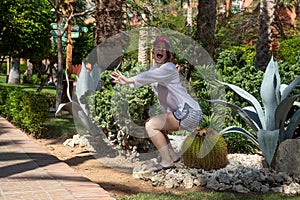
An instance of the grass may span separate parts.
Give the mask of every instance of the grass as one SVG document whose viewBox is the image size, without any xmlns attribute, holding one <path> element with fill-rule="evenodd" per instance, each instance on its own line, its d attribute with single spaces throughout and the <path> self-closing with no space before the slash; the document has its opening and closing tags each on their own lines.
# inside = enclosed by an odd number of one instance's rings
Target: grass
<svg viewBox="0 0 300 200">
<path fill-rule="evenodd" d="M 68 114 L 69 115 L 64 115 L 56 117 L 55 117 L 54 113 L 49 113 L 46 121 L 44 124 L 44 125 L 46 129 L 42 137 L 45 138 L 69 138 L 73 136 L 75 134 L 77 134 L 77 130 L 75 125 L 74 122 L 72 115 Z"/>
<path fill-rule="evenodd" d="M 142 193 L 135 195 L 121 198 L 121 200 L 298 200 L 300 199 L 300 195 L 296 195 L 292 196 L 291 195 L 273 194 L 243 194 L 227 192 L 218 192 L 212 191 L 210 192 L 189 192 L 182 194 L 178 195 L 170 193 L 151 194 L 149 193 Z"/>
<path fill-rule="evenodd" d="M 10 87 L 14 88 L 19 87 L 25 90 L 26 91 L 37 91 L 37 90 L 39 86 L 40 85 L 26 84 L 10 84 L 6 83 L 6 76 L 1 75 L 0 78 L 0 85 L 7 87 Z M 56 94 L 55 86 L 51 86 L 45 85 L 42 90 L 41 92 L 44 93 Z"/>
</svg>

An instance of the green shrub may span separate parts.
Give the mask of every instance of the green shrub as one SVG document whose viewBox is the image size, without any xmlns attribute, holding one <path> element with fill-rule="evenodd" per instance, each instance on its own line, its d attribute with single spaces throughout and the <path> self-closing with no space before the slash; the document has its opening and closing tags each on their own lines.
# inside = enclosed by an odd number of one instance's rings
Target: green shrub
<svg viewBox="0 0 300 200">
<path fill-rule="evenodd" d="M 5 110 L 6 104 L 6 100 L 8 95 L 11 90 L 10 88 L 6 87 L 0 86 L 0 115 L 4 115 L 2 114 Z"/>
<path fill-rule="evenodd" d="M 109 140 L 112 141 L 123 150 L 129 150 L 136 146 L 138 151 L 147 151 L 148 141 L 142 137 L 136 137 L 144 134 L 144 125 L 149 116 L 149 110 L 155 103 L 154 93 L 149 85 L 136 89 L 132 89 L 127 86 L 121 86 L 113 84 L 110 75 L 111 71 L 107 70 L 101 74 L 102 85 L 101 90 L 94 95 L 89 96 L 88 100 L 89 104 L 90 115 L 93 120 L 104 132 L 107 135 Z M 129 77 L 139 73 L 143 70 L 137 62 L 128 60 L 124 62 L 122 66 L 122 72 L 125 76 Z M 120 138 L 121 133 L 124 135 Z"/>
<path fill-rule="evenodd" d="M 2 111 L 3 116 L 4 116 L 14 124 L 22 129 L 26 132 L 32 134 L 36 137 L 38 137 L 42 134 L 43 130 L 43 124 L 47 118 L 47 114 L 49 106 L 49 102 L 51 102 L 54 100 L 49 100 L 49 95 L 36 93 L 31 91 L 23 91 L 19 88 L 14 89 L 16 90 L 12 90 L 7 94 L 7 98 L 5 100 L 5 107 Z"/>
<path fill-rule="evenodd" d="M 281 60 L 290 64 L 297 64 L 297 58 L 299 63 L 300 57 L 300 39 L 298 38 L 292 38 L 294 39 L 289 39 L 281 41 L 278 52 Z"/>
</svg>

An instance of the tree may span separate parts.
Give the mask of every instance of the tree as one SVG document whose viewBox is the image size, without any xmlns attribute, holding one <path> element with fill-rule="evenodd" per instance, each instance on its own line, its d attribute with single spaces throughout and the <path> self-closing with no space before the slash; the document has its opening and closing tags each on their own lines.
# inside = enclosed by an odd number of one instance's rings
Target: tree
<svg viewBox="0 0 300 200">
<path fill-rule="evenodd" d="M 94 0 L 94 2 L 96 6 L 96 11 L 94 15 L 95 21 L 96 19 L 95 34 L 95 41 L 96 45 L 102 43 L 105 39 L 110 37 L 119 33 L 122 28 L 124 28 L 123 24 L 124 16 L 124 12 L 123 8 L 125 4 L 125 2 L 121 0 Z"/>
<path fill-rule="evenodd" d="M 50 25 L 52 18 L 49 4 L 42 0 L 33 1 L 27 0 L 17 0 L 15 1 L 3 1 L 0 5 L 1 14 L 0 21 L 0 34 L 1 38 L 0 43 L 0 54 L 11 56 L 13 64 L 10 71 L 9 83 L 20 83 L 19 57 L 28 58 L 35 60 L 41 60 L 46 57 L 50 49 L 50 38 L 49 34 L 50 30 Z"/>
<path fill-rule="evenodd" d="M 84 16 L 85 14 L 89 13 L 94 10 L 94 6 L 88 9 L 86 9 L 85 5 L 82 0 L 66 0 L 62 2 L 59 0 L 55 0 L 55 5 L 51 0 L 47 0 L 52 6 L 55 10 L 56 15 L 57 31 L 57 50 L 58 54 L 57 69 L 57 76 L 56 97 L 56 109 L 61 103 L 62 92 L 63 72 L 63 64 L 62 57 L 63 59 L 62 46 L 62 39 L 64 32 L 67 31 L 68 26 L 70 28 L 69 24 L 72 24 L 72 20 L 76 17 L 80 16 Z M 68 43 L 72 43 L 70 36 Z M 74 3 L 77 6 L 73 6 Z M 64 24 L 64 27 L 62 27 L 62 24 Z"/>
<path fill-rule="evenodd" d="M 255 63 L 256 67 L 263 70 L 265 69 L 270 59 L 269 51 L 271 39 L 271 25 L 273 21 L 274 17 L 274 13 L 276 4 L 276 0 L 260 0 L 260 21 L 259 26 L 258 41 L 256 45 L 256 50 Z"/>
<path fill-rule="evenodd" d="M 212 55 L 215 49 L 215 38 L 216 18 L 216 7 L 217 3 L 216 0 L 198 0 L 198 6 L 197 25 L 196 38 L 211 56 L 214 56 Z"/>
</svg>

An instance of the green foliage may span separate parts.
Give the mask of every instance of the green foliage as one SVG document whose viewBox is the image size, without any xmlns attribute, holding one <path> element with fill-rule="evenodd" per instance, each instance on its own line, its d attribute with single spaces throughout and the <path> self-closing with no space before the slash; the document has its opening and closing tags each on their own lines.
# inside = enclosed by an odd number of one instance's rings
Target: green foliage
<svg viewBox="0 0 300 200">
<path fill-rule="evenodd" d="M 217 108 L 217 106 L 211 104 L 208 100 L 216 97 L 220 97 L 225 95 L 224 90 L 217 86 L 212 76 L 216 76 L 214 69 L 210 66 L 200 66 L 197 70 L 193 70 L 191 76 L 191 80 L 188 85 L 192 87 L 191 95 L 197 100 L 202 110 L 203 114 L 203 119 L 200 125 L 201 128 L 213 127 L 213 129 L 217 130 L 221 130 L 223 125 L 224 119 L 224 115 L 226 114 L 226 110 L 221 107 Z M 218 112 L 215 111 L 218 110 Z"/>
<path fill-rule="evenodd" d="M 281 41 L 280 44 L 278 51 L 280 59 L 290 64 L 296 64 L 298 59 L 298 63 L 300 59 L 300 39 L 298 38 L 292 38 L 294 39 L 289 39 Z"/>
<path fill-rule="evenodd" d="M 151 22 L 150 20 L 150 25 L 154 27 L 163 28 L 169 28 L 169 29 L 178 31 L 182 33 L 187 33 L 188 31 L 186 24 L 186 19 L 185 12 L 186 12 L 181 6 L 179 1 L 178 1 L 163 5 L 163 2 L 157 1 L 155 1 L 153 7 L 153 14 Z"/>
<path fill-rule="evenodd" d="M 133 144 L 137 147 L 139 151 L 145 151 L 147 147 L 147 139 L 137 139 L 145 134 L 144 125 L 149 116 L 149 112 L 156 101 L 155 100 L 154 95 L 150 86 L 146 86 L 136 89 L 132 89 L 126 86 L 121 86 L 113 84 L 110 75 L 111 71 L 108 70 L 101 73 L 102 87 L 100 91 L 96 92 L 96 94 L 89 97 L 90 116 L 92 117 L 94 122 L 101 128 L 111 141 L 114 141 L 116 145 L 121 147 L 123 149 L 132 149 Z M 125 61 L 122 66 L 122 72 L 124 76 L 129 77 L 144 71 L 136 61 Z M 122 132 L 124 136 L 122 141 L 119 141 L 117 137 Z"/>
<path fill-rule="evenodd" d="M 258 26 L 258 20 L 257 13 L 259 12 L 254 12 L 248 13 L 245 11 L 225 18 L 224 14 L 221 14 L 217 17 L 219 18 L 217 22 L 216 33 L 215 38 L 216 36 L 216 41 L 217 51 L 222 51 L 226 49 L 230 49 L 233 46 L 255 42 L 257 40 Z"/>
<path fill-rule="evenodd" d="M 208 171 L 214 169 L 218 169 L 226 166 L 227 162 L 227 147 L 224 138 L 213 130 L 209 128 L 201 129 L 196 130 L 187 137 L 183 143 L 182 148 L 182 152 L 183 152 L 182 156 L 184 164 L 188 167 L 195 168 L 200 168 Z"/>
<path fill-rule="evenodd" d="M 0 5 L 0 12 L 2 13 L 2 17 L 0 19 L 0 31 L 1 35 L 0 52 L 5 55 L 17 55 L 17 56 L 39 60 L 46 57 L 50 48 L 50 23 L 54 21 L 54 16 L 51 12 L 51 7 L 47 1 L 39 0 L 35 1 L 27 0 L 16 0 L 14 1 L 2 1 Z"/>
<path fill-rule="evenodd" d="M 54 105 L 53 104 L 54 96 L 47 94 L 41 94 L 30 91 L 24 91 L 20 88 L 11 89 L 1 88 L 0 91 L 2 95 L 0 101 L 1 105 L 0 110 L 1 114 L 17 126 L 21 128 L 26 132 L 32 134 L 36 137 L 40 137 L 44 129 L 43 124 L 45 122 L 50 104 Z"/>
<path fill-rule="evenodd" d="M 279 144 L 285 140 L 293 138 L 296 129 L 300 120 L 300 108 L 292 114 L 291 118 L 288 118 L 288 114 L 297 98 L 300 96 L 300 93 L 293 96 L 289 96 L 293 90 L 298 84 L 300 81 L 300 75 L 288 85 L 281 85 L 280 77 L 277 64 L 272 58 L 267 68 L 262 81 L 260 92 L 263 106 L 261 106 L 259 101 L 252 95 L 234 84 L 230 84 L 222 82 L 219 83 L 227 86 L 251 104 L 251 106 L 241 108 L 233 104 L 220 100 L 212 100 L 211 102 L 227 106 L 240 115 L 243 120 L 248 124 L 255 133 L 253 134 L 243 128 L 235 126 L 228 127 L 221 131 L 221 134 L 231 133 L 232 132 L 241 133 L 248 137 L 258 145 L 270 166 L 274 155 Z"/>
<path fill-rule="evenodd" d="M 263 72 L 259 70 L 252 64 L 254 59 L 255 54 L 255 50 L 251 47 L 244 45 L 246 46 L 239 46 L 233 47 L 220 53 L 217 61 L 216 66 L 218 70 L 219 78 L 225 82 L 233 84 L 242 88 L 246 91 L 251 92 L 254 96 L 259 97 L 260 95 L 259 87 L 261 83 L 260 81 L 263 75 Z M 234 103 L 239 106 L 245 105 L 246 101 L 242 98 L 238 96 L 238 95 L 227 89 L 227 96 L 228 102 Z"/>
<path fill-rule="evenodd" d="M 235 153 L 250 154 L 254 154 L 256 151 L 256 147 L 251 140 L 250 140 L 245 136 L 243 134 L 237 133 L 229 133 L 225 135 L 224 136 L 224 137 L 228 147 L 228 153 Z"/>
<path fill-rule="evenodd" d="M 263 77 L 263 71 L 258 70 L 252 63 L 254 56 L 255 52 L 253 48 L 245 46 L 239 47 L 233 47 L 229 49 L 225 50 L 219 54 L 216 65 L 218 69 L 220 75 L 220 79 L 227 83 L 231 83 L 241 88 L 255 96 L 258 101 L 261 102 L 260 91 L 261 81 Z M 281 82 L 284 84 L 288 84 L 297 77 L 300 73 L 300 58 L 295 58 L 299 60 L 297 63 L 292 65 L 287 62 L 281 61 L 278 62 L 279 73 L 281 74 Z M 242 149 L 242 146 L 246 146 L 249 144 L 250 140 L 244 136 L 238 133 L 235 137 L 241 138 L 240 142 L 230 141 L 234 138 L 228 134 L 224 135 L 228 145 L 229 152 L 235 152 L 235 150 L 240 151 L 239 149 Z M 248 105 L 248 102 L 237 94 L 228 88 L 226 88 L 226 97 L 228 102 L 235 105 L 240 107 L 244 107 Z M 245 122 L 241 121 L 241 119 L 234 113 L 228 113 L 225 115 L 227 126 L 241 126 L 248 130 L 250 129 Z M 299 88 L 295 88 L 292 93 L 297 95 L 299 92 Z M 252 148 L 245 147 L 245 149 L 250 149 L 251 151 L 256 146 L 252 144 Z M 230 143 L 235 144 L 237 145 L 230 145 Z M 232 149 L 232 147 L 236 147 Z"/>
</svg>

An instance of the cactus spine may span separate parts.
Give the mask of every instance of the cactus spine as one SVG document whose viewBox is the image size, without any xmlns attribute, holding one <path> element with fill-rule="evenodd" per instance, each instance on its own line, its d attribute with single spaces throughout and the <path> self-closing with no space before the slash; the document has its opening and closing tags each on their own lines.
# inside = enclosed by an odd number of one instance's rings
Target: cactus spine
<svg viewBox="0 0 300 200">
<path fill-rule="evenodd" d="M 223 137 L 212 129 L 208 128 L 203 129 L 197 129 L 188 136 L 183 143 L 182 148 L 182 152 L 183 152 L 182 156 L 183 162 L 187 167 L 196 168 L 200 168 L 208 171 L 214 169 L 218 169 L 224 167 L 227 163 L 227 146 L 225 141 Z"/>
</svg>

